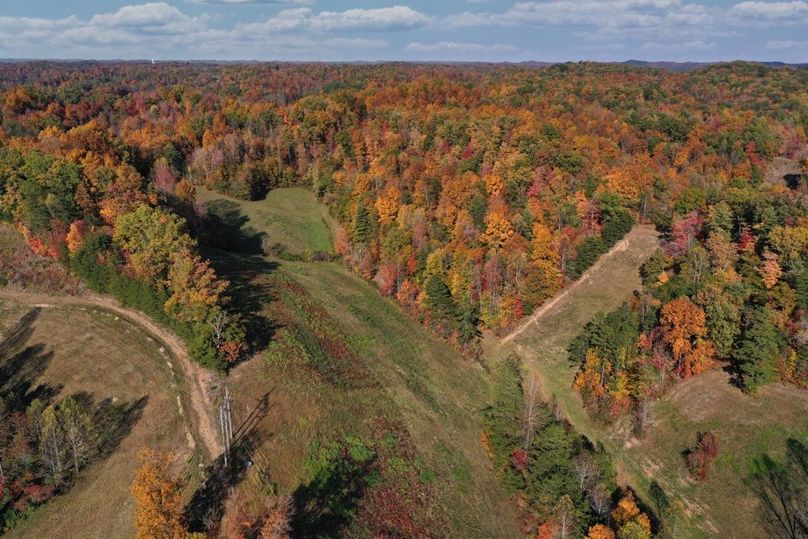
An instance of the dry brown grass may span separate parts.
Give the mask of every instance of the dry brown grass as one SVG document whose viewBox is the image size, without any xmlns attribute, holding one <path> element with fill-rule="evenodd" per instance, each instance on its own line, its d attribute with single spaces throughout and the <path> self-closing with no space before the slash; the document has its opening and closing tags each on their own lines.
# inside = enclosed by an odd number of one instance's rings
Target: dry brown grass
<svg viewBox="0 0 808 539">
<path fill-rule="evenodd" d="M 808 442 L 808 392 L 780 384 L 766 386 L 753 398 L 731 384 L 729 376 L 719 369 L 678 384 L 652 407 L 652 425 L 646 438 L 639 440 L 629 439 L 623 443 L 623 459 L 637 464 L 647 477 L 656 480 L 667 493 L 677 495 L 686 505 L 692 536 L 751 537 L 766 537 L 766 532 L 760 527 L 757 501 L 743 483 L 750 461 L 765 452 L 781 457 L 788 437 L 795 437 Z M 719 446 L 719 454 L 705 482 L 695 482 L 685 470 L 682 452 L 694 444 L 697 432 L 707 430 L 715 433 Z M 613 433 L 613 442 L 618 445 L 623 438 Z"/>
<path fill-rule="evenodd" d="M 67 493 L 52 500 L 34 513 L 31 519 L 10 533 L 10 537 L 119 538 L 133 537 L 133 502 L 129 490 L 139 448 L 149 446 L 170 449 L 177 454 L 179 468 L 190 456 L 189 433 L 179 409 L 184 393 L 181 380 L 168 365 L 168 358 L 157 343 L 135 326 L 111 313 L 87 307 L 45 306 L 32 324 L 30 336 L 18 348 L 42 345 L 41 361 L 24 366 L 21 376 L 28 376 L 34 385 L 43 384 L 56 389 L 55 401 L 76 393 L 87 393 L 96 405 L 107 399 L 114 403 L 133 402 L 147 398 L 141 414 L 113 454 L 90 464 Z M 4 332 L 34 306 L 2 299 L 0 317 Z"/>
</svg>

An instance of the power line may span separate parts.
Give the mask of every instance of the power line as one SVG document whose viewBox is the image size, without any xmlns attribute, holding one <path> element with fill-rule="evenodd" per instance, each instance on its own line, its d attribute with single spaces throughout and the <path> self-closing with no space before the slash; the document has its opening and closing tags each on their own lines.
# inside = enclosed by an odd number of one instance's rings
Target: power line
<svg viewBox="0 0 808 539">
<path fill-rule="evenodd" d="M 226 382 L 224 385 L 224 394 L 222 403 L 219 408 L 220 427 L 224 450 L 224 464 L 227 466 L 233 435 L 231 411 L 231 402 L 232 402 Z"/>
</svg>

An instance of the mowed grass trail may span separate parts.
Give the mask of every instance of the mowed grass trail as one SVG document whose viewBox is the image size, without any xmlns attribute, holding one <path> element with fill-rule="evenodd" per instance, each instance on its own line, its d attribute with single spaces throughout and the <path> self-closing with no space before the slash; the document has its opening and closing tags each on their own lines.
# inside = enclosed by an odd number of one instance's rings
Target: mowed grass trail
<svg viewBox="0 0 808 539">
<path fill-rule="evenodd" d="M 616 308 L 629 299 L 632 292 L 641 286 L 638 268 L 654 251 L 658 245 L 657 236 L 651 227 L 637 226 L 622 241 L 623 248 L 618 248 L 600 258 L 597 263 L 576 282 L 559 292 L 558 300 L 543 312 L 540 317 L 517 329 L 518 334 L 511 338 L 507 336 L 500 340 L 492 338 L 486 341 L 486 355 L 497 362 L 512 353 L 520 354 L 527 372 L 540 376 L 545 397 L 557 399 L 575 427 L 595 443 L 603 436 L 589 418 L 577 393 L 570 388 L 577 366 L 568 363 L 566 349 L 569 344 L 581 331 L 586 323 L 599 312 L 607 312 Z"/>
<path fill-rule="evenodd" d="M 205 189 L 198 189 L 198 199 L 214 210 L 218 207 L 225 211 L 237 210 L 243 220 L 238 225 L 259 232 L 269 245 L 281 244 L 289 253 L 297 255 L 320 251 L 333 253 L 332 228 L 333 220 L 329 215 L 325 206 L 319 203 L 312 192 L 301 187 L 275 189 L 269 192 L 265 200 L 255 201 L 240 200 Z"/>
<path fill-rule="evenodd" d="M 605 257 L 538 318 L 510 340 L 489 340 L 486 344 L 487 357 L 496 362 L 513 352 L 522 357 L 527 373 L 539 377 L 546 397 L 555 399 L 573 425 L 594 443 L 601 442 L 612 455 L 622 481 L 631 485 L 650 504 L 649 488 L 652 481 L 658 481 L 670 499 L 676 499 L 684 505 L 687 519 L 682 537 L 767 537 L 757 518 L 755 499 L 742 483 L 749 461 L 765 450 L 780 455 L 789 436 L 805 439 L 808 435 L 808 393 L 777 384 L 764 388 L 756 398 L 747 396 L 731 385 L 725 372 L 717 371 L 679 383 L 652 407 L 652 426 L 647 436 L 640 441 L 632 436 L 628 417 L 611 426 L 600 425 L 590 418 L 572 384 L 577 365 L 568 363 L 566 347 L 597 312 L 608 312 L 629 299 L 633 291 L 641 286 L 638 268 L 654 251 L 658 243 L 652 229 L 638 226 L 628 235 L 626 248 Z M 719 455 L 709 479 L 702 483 L 693 482 L 684 466 L 682 452 L 694 444 L 698 430 L 716 431 L 720 448 Z"/>
<path fill-rule="evenodd" d="M 161 350 L 161 345 L 129 322 L 107 311 L 86 307 L 59 305 L 31 305 L 21 301 L 2 299 L 0 303 L 0 324 L 3 340 L 13 336 L 14 341 L 0 357 L 0 367 L 6 376 L 0 382 L 0 391 L 13 390 L 27 395 L 49 396 L 51 403 L 73 394 L 87 402 L 98 424 L 103 420 L 112 426 L 104 454 L 91 462 L 65 494 L 55 498 L 34 512 L 31 518 L 9 534 L 10 537 L 111 538 L 125 538 L 134 536 L 134 507 L 130 487 L 140 448 L 147 446 L 171 450 L 182 464 L 191 456 L 190 433 L 178 408 L 183 400 L 183 382 L 168 364 L 169 359 Z M 24 320 L 17 332 L 11 330 Z"/>
<path fill-rule="evenodd" d="M 255 470 L 250 470 L 239 487 L 246 495 L 268 488 L 266 478 L 283 493 L 292 493 L 312 479 L 310 458 L 324 441 L 353 436 L 370 441 L 379 430 L 404 432 L 396 445 L 406 453 L 394 457 L 384 477 L 398 498 L 409 498 L 420 493 L 401 493 L 393 483 L 413 472 L 429 488 L 431 499 L 414 502 L 423 514 L 436 510 L 435 518 L 446 528 L 430 530 L 433 535 L 456 537 L 517 537 L 519 533 L 515 505 L 499 485 L 480 441 L 482 430 L 481 409 L 490 401 L 488 377 L 474 361 L 462 357 L 410 318 L 393 301 L 383 298 L 373 284 L 353 275 L 338 263 L 283 261 L 255 255 L 220 254 L 219 267 L 242 274 L 224 276 L 243 283 L 242 275 L 249 275 L 244 291 L 259 290 L 263 300 L 262 311 L 273 328 L 268 352 L 261 353 L 232 371 L 229 382 L 235 398 L 234 420 L 238 425 L 255 417 L 263 398 L 269 405 L 253 424 Z M 316 204 L 312 193 L 298 189 L 273 190 L 269 201 L 244 203 L 244 225 L 271 238 L 279 217 L 277 200 L 304 198 Z M 313 216 L 297 215 L 294 222 L 319 220 L 324 210 L 319 206 Z M 295 208 L 309 204 L 294 200 Z"/>
</svg>

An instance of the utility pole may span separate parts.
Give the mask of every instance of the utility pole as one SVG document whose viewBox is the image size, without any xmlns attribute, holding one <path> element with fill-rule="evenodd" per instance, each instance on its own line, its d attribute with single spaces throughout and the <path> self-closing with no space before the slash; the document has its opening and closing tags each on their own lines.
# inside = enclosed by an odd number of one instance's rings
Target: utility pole
<svg viewBox="0 0 808 539">
<path fill-rule="evenodd" d="M 224 464 L 227 466 L 233 437 L 231 411 L 231 399 L 226 382 L 224 385 L 224 397 L 219 409 L 220 425 L 224 450 Z"/>
</svg>

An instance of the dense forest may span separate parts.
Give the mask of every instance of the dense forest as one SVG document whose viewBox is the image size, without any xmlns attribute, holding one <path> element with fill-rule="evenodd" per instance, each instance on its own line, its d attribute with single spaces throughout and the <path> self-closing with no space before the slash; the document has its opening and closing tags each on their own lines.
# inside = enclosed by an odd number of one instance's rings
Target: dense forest
<svg viewBox="0 0 808 539">
<path fill-rule="evenodd" d="M 595 64 L 565 64 L 539 69 L 485 66 L 433 66 L 221 65 L 55 64 L 45 63 L 3 65 L 2 145 L 0 184 L 3 217 L 17 223 L 35 250 L 65 259 L 92 287 L 140 298 L 131 288 L 151 289 L 148 308 L 199 335 L 195 348 L 202 362 L 220 368 L 246 350 L 243 324 L 227 311 L 227 287 L 198 254 L 197 244 L 209 231 L 194 195 L 198 186 L 253 200 L 279 185 L 310 185 L 342 225 L 335 243 L 346 264 L 378 284 L 380 291 L 463 347 L 473 342 L 480 329 L 502 331 L 540 304 L 568 281 L 576 278 L 638 221 L 651 221 L 672 237 L 672 255 L 684 256 L 695 238 L 707 241 L 706 223 L 735 243 L 747 229 L 750 270 L 777 262 L 787 274 L 798 272 L 804 201 L 799 173 L 771 179 L 772 160 L 804 158 L 808 111 L 805 71 L 739 63 L 715 66 L 687 74 Z M 780 246 L 769 245 L 774 228 Z"/>
<path fill-rule="evenodd" d="M 576 280 L 637 223 L 653 224 L 663 237 L 663 248 L 640 269 L 645 287 L 617 311 L 596 316 L 570 348 L 570 360 L 581 367 L 574 381 L 592 415 L 607 422 L 631 411 L 641 433 L 650 402 L 677 381 L 723 365 L 732 370 L 738 384 L 751 393 L 772 380 L 808 388 L 808 70 L 735 63 L 710 66 L 689 73 L 616 65 L 579 63 L 548 66 L 419 65 L 48 63 L 0 64 L 0 218 L 15 225 L 35 253 L 58 260 L 89 288 L 143 311 L 184 338 L 193 357 L 206 367 L 223 372 L 257 350 L 261 339 L 204 253 L 220 241 L 221 225 L 197 198 L 200 190 L 256 201 L 278 186 L 310 187 L 336 220 L 335 250 L 342 262 L 468 356 L 479 355 L 481 332 L 504 333 L 570 282 Z M 537 390 L 508 359 L 496 374 L 497 390 L 482 440 L 505 486 L 525 504 L 525 530 L 537 536 L 646 537 L 659 528 L 626 490 L 618 490 L 608 457 L 578 434 L 550 405 L 538 402 L 524 415 Z M 46 407 L 1 394 L 2 439 L 14 450 L 0 454 L 0 502 L 11 518 L 65 488 L 99 449 L 69 447 L 68 433 L 84 429 L 91 412 L 70 401 Z M 695 477 L 706 474 L 717 449 L 709 431 L 698 437 L 688 462 Z M 17 264 L 2 264 L 2 280 L 12 282 L 31 270 L 22 256 Z M 145 455 L 143 463 L 153 476 L 166 466 L 163 456 Z M 270 237 L 261 249 L 279 255 Z M 322 261 L 328 253 L 294 255 Z"/>
<path fill-rule="evenodd" d="M 226 310 L 226 287 L 198 255 L 193 238 L 206 232 L 194 194 L 198 186 L 257 200 L 276 185 L 309 184 L 343 225 L 335 241 L 344 261 L 414 313 L 463 345 L 473 340 L 479 328 L 502 330 L 536 307 L 569 279 L 575 279 L 638 220 L 650 220 L 685 243 L 700 221 L 719 211 L 735 240 L 744 226 L 755 228 L 754 263 L 763 264 L 767 237 L 759 234 L 779 225 L 787 238 L 800 235 L 803 197 L 799 182 L 765 181 L 772 159 L 804 157 L 806 133 L 805 71 L 736 63 L 686 74 L 603 65 L 567 64 L 541 69 L 429 66 L 232 66 L 40 63 L 3 65 L 2 178 L 3 215 L 24 230 L 34 250 L 71 258 L 77 271 L 96 287 L 150 286 L 169 317 L 181 324 L 208 325 Z M 233 321 L 230 339 L 211 329 L 198 348 L 228 346 L 228 355 L 207 351 L 213 363 L 238 356 L 243 337 Z M 153 227 L 160 233 L 132 236 L 132 229 Z"/>
</svg>

